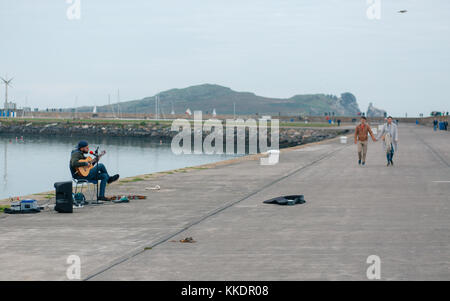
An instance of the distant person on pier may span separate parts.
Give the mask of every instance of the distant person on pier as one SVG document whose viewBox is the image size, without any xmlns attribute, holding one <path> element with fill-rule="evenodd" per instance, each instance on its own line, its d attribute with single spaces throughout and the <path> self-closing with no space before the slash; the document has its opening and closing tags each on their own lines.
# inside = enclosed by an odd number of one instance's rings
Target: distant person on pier
<svg viewBox="0 0 450 301">
<path fill-rule="evenodd" d="M 436 118 L 433 120 L 433 125 L 434 131 L 437 131 L 438 121 Z"/>
<path fill-rule="evenodd" d="M 365 116 L 362 116 L 360 120 L 360 124 L 357 125 L 355 130 L 354 143 L 357 144 L 358 148 L 358 159 L 359 157 L 358 164 L 361 165 L 365 165 L 366 156 L 368 148 L 368 138 L 369 134 L 374 142 L 376 142 L 377 141 L 373 134 L 373 133 L 370 127 L 367 123 L 367 120 Z"/>
<path fill-rule="evenodd" d="M 394 164 L 393 160 L 394 152 L 398 150 L 398 128 L 396 124 L 392 122 L 392 117 L 389 116 L 386 123 L 384 124 L 382 129 L 379 133 L 377 138 L 379 139 L 381 137 L 383 141 L 383 145 L 386 152 L 387 164 L 387 166 L 391 165 L 392 167 Z"/>
</svg>

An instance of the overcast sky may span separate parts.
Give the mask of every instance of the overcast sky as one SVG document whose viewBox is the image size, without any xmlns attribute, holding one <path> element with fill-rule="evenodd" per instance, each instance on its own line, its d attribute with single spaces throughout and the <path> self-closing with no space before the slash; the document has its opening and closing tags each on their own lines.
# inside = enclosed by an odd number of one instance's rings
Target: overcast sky
<svg viewBox="0 0 450 301">
<path fill-rule="evenodd" d="M 369 102 L 395 116 L 414 116 L 434 110 L 450 110 L 450 0 L 381 0 L 381 19 L 369 19 L 367 15 L 367 0 L 147 0 L 120 1 L 113 0 L 81 0 L 81 19 L 69 20 L 66 12 L 70 5 L 64 0 L 0 0 L 0 75 L 14 77 L 13 86 L 9 91 L 10 98 L 21 106 L 41 107 L 72 107 L 78 95 L 77 105 L 99 105 L 108 103 L 108 93 L 116 100 L 118 87 L 122 101 L 146 97 L 171 88 L 180 88 L 203 83 L 213 83 L 226 86 L 238 91 L 250 91 L 262 96 L 279 97 L 290 97 L 296 94 L 316 93 L 337 94 L 348 91 L 356 95 L 362 111 L 366 110 Z M 0 101 L 4 102 L 4 85 L 0 89 Z M 402 9 L 408 9 L 404 15 L 396 12 Z"/>
</svg>

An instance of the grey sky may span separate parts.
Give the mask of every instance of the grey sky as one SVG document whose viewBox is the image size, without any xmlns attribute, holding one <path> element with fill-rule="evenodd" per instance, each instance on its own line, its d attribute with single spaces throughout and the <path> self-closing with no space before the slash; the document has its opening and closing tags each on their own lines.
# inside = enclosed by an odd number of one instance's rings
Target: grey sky
<svg viewBox="0 0 450 301">
<path fill-rule="evenodd" d="M 338 94 L 347 91 L 355 94 L 363 111 L 370 102 L 396 116 L 426 114 L 433 110 L 450 110 L 450 97 L 446 89 L 450 83 L 450 0 L 381 0 L 381 20 L 369 20 L 366 15 L 367 0 L 166 0 L 162 1 L 140 0 L 127 1 L 97 0 L 81 0 L 81 20 L 67 20 L 66 11 L 69 6 L 65 0 L 0 0 L 0 75 L 15 76 L 10 94 L 12 100 L 23 106 L 27 97 L 29 107 L 72 107 L 78 94 L 78 105 L 98 105 L 107 103 L 107 94 L 111 94 L 114 101 L 119 87 L 122 101 L 142 98 L 170 88 L 180 88 L 203 83 L 214 83 L 230 87 L 238 91 L 250 91 L 262 96 L 289 97 L 296 94 L 317 93 Z M 0 100 L 4 100 L 4 85 L 0 89 Z M 396 13 L 401 9 L 408 9 L 406 14 Z"/>
</svg>

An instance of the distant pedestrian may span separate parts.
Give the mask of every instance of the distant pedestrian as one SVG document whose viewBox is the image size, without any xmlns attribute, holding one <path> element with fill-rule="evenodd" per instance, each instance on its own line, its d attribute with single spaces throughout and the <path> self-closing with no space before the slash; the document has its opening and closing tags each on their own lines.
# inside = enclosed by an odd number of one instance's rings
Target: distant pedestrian
<svg viewBox="0 0 450 301">
<path fill-rule="evenodd" d="M 394 165 L 393 158 L 394 154 L 398 149 L 398 128 L 396 124 L 392 122 L 392 117 L 388 117 L 387 121 L 388 122 L 384 124 L 382 129 L 378 135 L 378 139 L 381 137 L 383 141 L 383 145 L 386 152 L 387 164 L 387 166 L 391 165 L 392 166 Z"/>
<path fill-rule="evenodd" d="M 341 123 L 341 120 L 339 119 L 337 121 L 339 127 Z"/>
<path fill-rule="evenodd" d="M 444 128 L 447 132 L 448 130 L 448 121 L 446 121 L 448 120 L 444 121 Z"/>
<path fill-rule="evenodd" d="M 366 117 L 362 116 L 360 122 L 357 126 L 355 130 L 354 143 L 357 144 L 358 148 L 358 159 L 359 157 L 358 164 L 361 165 L 365 165 L 366 156 L 368 148 L 368 135 L 370 134 L 371 138 L 375 143 L 376 140 L 370 127 L 367 123 L 367 121 Z"/>
<path fill-rule="evenodd" d="M 433 125 L 434 131 L 437 131 L 438 121 L 436 118 L 433 120 Z"/>
</svg>

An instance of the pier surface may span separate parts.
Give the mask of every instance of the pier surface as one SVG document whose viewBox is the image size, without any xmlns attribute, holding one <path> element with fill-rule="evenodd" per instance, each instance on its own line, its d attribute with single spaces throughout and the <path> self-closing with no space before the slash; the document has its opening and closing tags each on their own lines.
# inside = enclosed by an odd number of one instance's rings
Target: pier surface
<svg viewBox="0 0 450 301">
<path fill-rule="evenodd" d="M 81 258 L 81 278 L 89 280 L 367 280 L 368 256 L 375 255 L 381 259 L 381 280 L 450 280 L 450 132 L 436 131 L 426 127 L 399 124 L 399 150 L 394 157 L 395 167 L 387 167 L 381 142 L 370 143 L 366 167 L 358 166 L 355 146 L 350 138 L 348 145 L 340 144 L 338 139 L 282 151 L 278 165 L 262 166 L 258 160 L 240 160 L 207 168 L 197 168 L 111 185 L 107 194 L 146 194 L 147 200 L 133 200 L 127 204 L 108 204 L 77 209 L 73 214 L 59 214 L 50 210 L 34 215 L 0 215 L 0 255 L 0 280 L 66 280 L 67 256 L 76 255 Z M 301 205 L 285 206 L 263 204 L 264 199 L 291 194 L 304 194 L 307 202 Z M 190 236 L 196 243 L 181 243 L 177 241 Z M 161 191 L 147 190 L 159 184 Z"/>
</svg>

